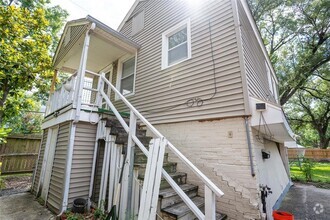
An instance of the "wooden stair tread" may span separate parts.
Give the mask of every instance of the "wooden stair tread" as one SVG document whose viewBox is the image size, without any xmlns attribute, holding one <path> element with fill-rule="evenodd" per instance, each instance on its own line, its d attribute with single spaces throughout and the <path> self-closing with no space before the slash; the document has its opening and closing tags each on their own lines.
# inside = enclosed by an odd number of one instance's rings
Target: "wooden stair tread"
<svg viewBox="0 0 330 220">
<path fill-rule="evenodd" d="M 141 162 L 143 163 L 137 162 L 139 163 L 134 163 L 134 166 L 139 166 L 137 167 L 145 168 L 147 165 L 147 163 Z M 164 162 L 163 165 L 163 167 L 168 166 L 175 166 L 178 164 L 175 162 Z"/>
<path fill-rule="evenodd" d="M 167 188 L 160 190 L 159 195 L 162 198 L 166 198 L 171 197 L 177 195 L 177 194 L 174 189 L 170 187 L 171 188 Z M 197 190 L 198 188 L 199 187 L 191 184 L 182 184 L 184 185 L 180 185 L 180 188 L 185 192 L 192 190 Z"/>
<path fill-rule="evenodd" d="M 169 207 L 162 209 L 162 211 L 174 216 L 178 218 L 179 218 L 185 215 L 190 212 L 191 212 L 190 208 L 183 202 L 181 202 L 176 204 L 175 204 Z M 200 208 L 201 207 L 204 205 L 204 198 L 197 196 L 191 199 L 195 204 L 196 206 Z"/>
</svg>

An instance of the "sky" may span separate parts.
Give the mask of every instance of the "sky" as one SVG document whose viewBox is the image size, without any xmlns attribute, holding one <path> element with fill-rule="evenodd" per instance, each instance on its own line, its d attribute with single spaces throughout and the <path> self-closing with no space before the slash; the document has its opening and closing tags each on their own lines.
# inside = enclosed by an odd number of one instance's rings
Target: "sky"
<svg viewBox="0 0 330 220">
<path fill-rule="evenodd" d="M 88 15 L 90 15 L 116 30 L 127 13 L 135 1 L 136 0 L 76 0 L 51 0 L 51 5 L 60 5 L 63 9 L 67 10 L 69 14 L 68 21 L 85 17 Z"/>
</svg>

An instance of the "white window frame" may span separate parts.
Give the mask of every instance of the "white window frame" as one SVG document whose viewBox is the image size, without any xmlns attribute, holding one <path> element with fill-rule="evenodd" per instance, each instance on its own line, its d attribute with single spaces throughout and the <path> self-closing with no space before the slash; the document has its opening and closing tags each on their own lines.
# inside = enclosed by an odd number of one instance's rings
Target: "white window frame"
<svg viewBox="0 0 330 220">
<path fill-rule="evenodd" d="M 133 87 L 133 91 L 130 93 L 123 96 L 127 97 L 132 96 L 135 94 L 135 83 L 136 77 L 137 59 L 137 53 L 134 55 L 126 55 L 120 58 L 119 57 L 118 63 L 117 74 L 116 87 L 119 92 L 120 92 L 121 86 L 122 73 L 123 67 L 123 63 L 134 57 L 135 57 L 134 72 Z M 115 98 L 115 100 L 119 100 L 119 97 L 116 93 Z"/>
<path fill-rule="evenodd" d="M 277 88 L 277 84 L 275 79 L 273 75 L 272 73 L 271 75 L 271 71 L 269 66 L 266 60 L 265 63 L 267 73 L 267 77 L 268 81 L 269 89 L 274 97 L 276 102 L 278 103 L 278 97 Z"/>
<path fill-rule="evenodd" d="M 189 18 L 185 20 L 184 20 L 163 33 L 162 36 L 162 70 L 172 66 L 176 65 L 185 61 L 191 59 L 191 31 L 190 18 Z M 170 36 L 181 30 L 186 27 L 187 29 L 187 58 L 181 60 L 170 65 L 168 63 L 168 50 L 169 52 L 168 45 L 168 40 L 169 36 Z"/>
</svg>

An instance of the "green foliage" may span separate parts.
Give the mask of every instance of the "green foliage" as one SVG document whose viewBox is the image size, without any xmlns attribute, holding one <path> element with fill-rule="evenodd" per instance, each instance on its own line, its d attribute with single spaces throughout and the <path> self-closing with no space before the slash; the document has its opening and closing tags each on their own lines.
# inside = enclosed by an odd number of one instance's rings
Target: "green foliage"
<svg viewBox="0 0 330 220">
<path fill-rule="evenodd" d="M 327 0 L 298 0 L 294 1 L 274 0 L 250 0 L 249 3 L 252 10 L 274 66 L 280 81 L 280 85 L 281 105 L 285 104 L 313 75 L 319 75 L 318 71 L 328 63 L 330 59 L 330 44 L 329 40 L 330 34 L 330 2 Z"/>
<path fill-rule="evenodd" d="M 324 91 L 329 90 L 330 74 L 330 1 L 326 0 L 298 0 L 294 1 L 274 0 L 249 0 L 248 2 L 260 31 L 279 81 L 280 103 L 285 106 L 286 113 L 289 114 L 294 131 L 301 136 L 300 140 L 303 145 L 316 146 L 324 148 L 329 147 L 329 133 L 328 126 L 330 117 L 329 94 Z M 318 97 L 314 96 L 318 93 Z"/>
<path fill-rule="evenodd" d="M 94 218 L 98 220 L 105 220 L 107 216 L 107 214 L 104 210 L 104 206 L 105 202 L 106 201 L 102 200 L 100 205 L 99 207 L 95 209 L 94 214 Z"/>
<path fill-rule="evenodd" d="M 41 105 L 35 96 L 26 92 L 19 91 L 13 96 L 8 96 L 6 103 L 6 111 L 3 116 L 4 124 L 5 127 L 10 128 L 12 133 L 24 133 L 22 134 L 41 133 L 41 126 L 43 118 L 43 114 L 39 113 Z"/>
<path fill-rule="evenodd" d="M 329 126 L 330 120 L 330 83 L 324 80 L 318 78 L 314 78 L 311 82 L 307 82 L 304 88 L 301 88 L 298 93 L 294 95 L 289 103 L 285 107 L 292 125 L 297 134 L 300 136 L 299 141 L 302 145 L 322 148 L 324 149 L 329 147 L 330 137 L 330 130 Z"/>
<path fill-rule="evenodd" d="M 2 143 L 6 143 L 6 138 L 11 131 L 11 129 L 7 129 L 2 127 L 0 127 L 0 144 Z M 0 173 L 1 175 L 1 171 L 0 169 Z"/>
<path fill-rule="evenodd" d="M 306 181 L 312 181 L 313 166 L 314 168 L 315 164 L 311 160 L 307 158 L 303 158 L 302 165 L 301 169 L 305 176 Z"/>
<path fill-rule="evenodd" d="M 311 175 L 311 181 L 314 182 L 330 183 L 330 164 L 328 163 L 322 163 L 314 162 L 313 165 Z M 296 164 L 291 164 L 290 169 L 292 180 L 306 182 L 306 176 L 304 172 L 301 170 L 303 169 L 302 167 L 300 168 L 297 162 Z"/>
<path fill-rule="evenodd" d="M 67 13 L 58 6 L 52 7 L 48 7 L 49 1 L 35 0 L 22 0 L 16 1 L 6 0 L 8 1 L 0 0 L 0 29 L 0 123 L 1 125 L 6 114 L 12 114 L 7 111 L 17 112 L 20 109 L 11 109 L 10 104 L 13 100 L 18 98 L 26 91 L 33 91 L 39 98 L 46 99 L 49 89 L 50 81 L 53 73 L 51 69 L 51 53 L 53 52 L 58 39 L 57 33 L 61 28 L 66 17 Z"/>
</svg>

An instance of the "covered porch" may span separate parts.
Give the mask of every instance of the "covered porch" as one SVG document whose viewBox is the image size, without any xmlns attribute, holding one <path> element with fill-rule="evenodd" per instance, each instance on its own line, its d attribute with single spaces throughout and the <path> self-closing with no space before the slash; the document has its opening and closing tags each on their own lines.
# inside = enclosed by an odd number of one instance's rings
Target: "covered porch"
<svg viewBox="0 0 330 220">
<path fill-rule="evenodd" d="M 99 106 L 103 106 L 97 94 L 100 82 L 99 77 L 103 73 L 110 82 L 116 82 L 117 68 L 117 64 L 118 60 L 124 57 L 136 57 L 139 45 L 118 32 L 110 28 L 94 18 L 88 16 L 85 18 L 68 22 L 63 32 L 60 42 L 53 59 L 53 65 L 55 70 L 48 102 L 46 108 L 46 114 L 43 129 L 67 120 L 84 121 L 96 122 L 98 119 L 98 115 L 92 113 L 98 111 Z M 60 85 L 55 85 L 61 72 L 70 75 L 69 78 Z M 104 92 L 110 97 L 110 91 L 105 85 Z"/>
</svg>

